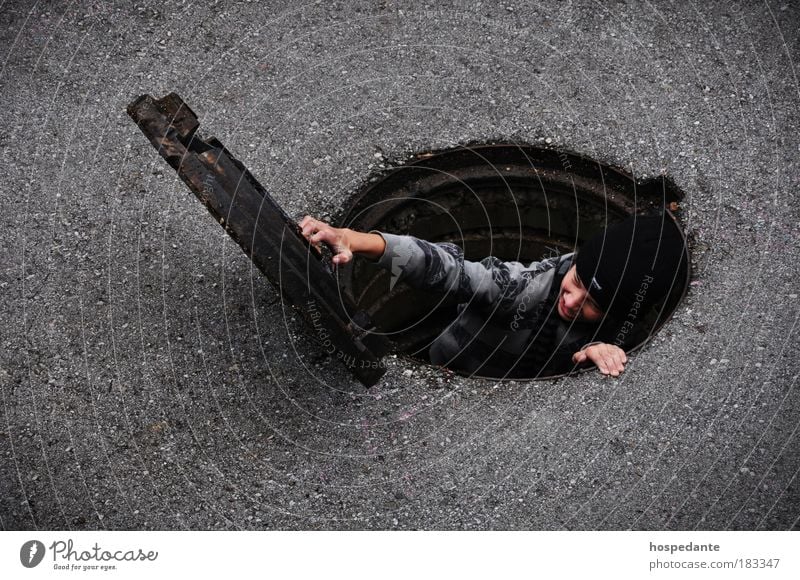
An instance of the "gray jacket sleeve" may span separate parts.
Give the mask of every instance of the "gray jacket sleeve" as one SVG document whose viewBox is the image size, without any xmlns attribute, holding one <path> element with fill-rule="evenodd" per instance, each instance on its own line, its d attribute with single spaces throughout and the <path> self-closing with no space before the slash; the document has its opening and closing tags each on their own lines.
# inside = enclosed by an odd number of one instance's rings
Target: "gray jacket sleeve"
<svg viewBox="0 0 800 580">
<path fill-rule="evenodd" d="M 491 256 L 477 262 L 465 261 L 462 249 L 451 243 L 431 243 L 412 236 L 390 234 L 374 230 L 370 233 L 380 234 L 386 242 L 385 252 L 375 263 L 391 272 L 390 287 L 401 280 L 416 288 L 444 293 L 450 292 L 461 302 L 471 301 L 472 305 L 491 309 L 497 313 L 512 313 L 523 300 L 529 307 L 546 297 L 552 276 L 538 276 L 542 273 L 553 269 L 557 258 L 534 262 L 526 266 L 518 262 L 505 262 Z"/>
</svg>

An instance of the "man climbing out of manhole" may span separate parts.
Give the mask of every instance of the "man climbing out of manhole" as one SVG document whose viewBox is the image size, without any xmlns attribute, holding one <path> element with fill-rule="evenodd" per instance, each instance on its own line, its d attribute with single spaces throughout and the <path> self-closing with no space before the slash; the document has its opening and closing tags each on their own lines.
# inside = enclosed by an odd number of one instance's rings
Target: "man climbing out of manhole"
<svg viewBox="0 0 800 580">
<path fill-rule="evenodd" d="M 626 349 L 632 347 L 633 330 L 645 314 L 668 294 L 686 268 L 684 239 L 673 220 L 664 213 L 652 216 L 633 216 L 591 237 L 575 252 L 524 265 L 518 262 L 505 262 L 491 256 L 477 262 L 465 261 L 462 249 L 451 243 L 431 243 L 412 236 L 391 234 L 375 230 L 365 233 L 333 226 L 307 215 L 299 224 L 303 234 L 316 247 L 322 242 L 332 247 L 334 264 L 346 264 L 357 254 L 392 272 L 391 287 L 399 280 L 421 290 L 454 293 L 460 302 L 456 319 L 433 341 L 429 349 L 431 363 L 477 375 L 508 378 L 560 374 L 580 365 L 594 363 L 603 375 L 619 376 L 627 364 Z"/>
</svg>

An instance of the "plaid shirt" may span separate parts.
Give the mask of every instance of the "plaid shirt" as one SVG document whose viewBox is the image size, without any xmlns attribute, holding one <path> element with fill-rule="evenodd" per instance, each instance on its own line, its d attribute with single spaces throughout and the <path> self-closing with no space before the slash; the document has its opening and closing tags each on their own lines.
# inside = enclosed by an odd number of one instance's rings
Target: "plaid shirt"
<svg viewBox="0 0 800 580">
<path fill-rule="evenodd" d="M 465 261 L 462 249 L 451 243 L 431 243 L 412 236 L 390 234 L 372 230 L 386 241 L 386 249 L 376 263 L 391 272 L 391 287 L 400 280 L 418 289 L 453 294 L 460 301 L 457 318 L 434 340 L 429 349 L 431 362 L 480 376 L 505 377 L 532 376 L 530 365 L 530 344 L 541 325 L 537 307 L 547 298 L 554 280 L 559 283 L 573 262 L 573 253 L 524 265 L 518 262 L 505 262 L 491 256 L 477 262 Z M 573 368 L 572 354 L 591 343 L 596 325 L 563 321 L 559 316 L 553 355 L 544 368 L 551 372 L 566 372 Z"/>
</svg>

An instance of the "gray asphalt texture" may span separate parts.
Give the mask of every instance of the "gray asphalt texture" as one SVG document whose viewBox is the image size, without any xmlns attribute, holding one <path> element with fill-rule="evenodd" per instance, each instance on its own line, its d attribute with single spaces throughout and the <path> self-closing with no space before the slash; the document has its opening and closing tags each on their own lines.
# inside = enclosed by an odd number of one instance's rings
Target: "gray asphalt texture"
<svg viewBox="0 0 800 580">
<path fill-rule="evenodd" d="M 313 3 L 253 2 L 5 2 L 0 6 L 2 202 L 0 273 L 0 526 L 5 529 L 787 529 L 799 527 L 800 397 L 797 384 L 798 242 L 798 5 L 787 2 L 402 2 L 358 1 Z M 241 159 L 292 216 L 335 217 L 368 177 L 413 153 L 476 141 L 509 140 L 562 147 L 632 171 L 638 178 L 666 171 L 687 194 L 680 215 L 691 238 L 694 272 L 689 295 L 670 322 L 617 380 L 593 372 L 562 380 L 499 382 L 458 377 L 399 357 L 389 357 L 384 381 L 367 391 L 321 351 L 312 334 L 157 154 L 123 109 L 142 92 L 159 97 L 173 90 L 198 112 L 205 134 L 214 134 Z"/>
</svg>

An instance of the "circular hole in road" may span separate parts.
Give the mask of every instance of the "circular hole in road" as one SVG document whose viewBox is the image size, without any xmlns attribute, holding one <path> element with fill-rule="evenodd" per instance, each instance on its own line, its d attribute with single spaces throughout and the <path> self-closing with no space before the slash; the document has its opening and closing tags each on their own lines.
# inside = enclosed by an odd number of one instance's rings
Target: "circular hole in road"
<svg viewBox="0 0 800 580">
<path fill-rule="evenodd" d="M 525 264 L 576 250 L 591 235 L 629 216 L 665 211 L 669 219 L 677 221 L 670 209 L 674 209 L 684 196 L 666 176 L 638 182 L 629 173 L 573 153 L 526 145 L 500 143 L 466 146 L 416 155 L 412 160 L 372 178 L 347 204 L 343 218 L 336 221 L 353 229 L 411 235 L 432 242 L 448 242 L 461 246 L 466 260 L 479 261 L 489 256 Z M 394 342 L 398 351 L 416 360 L 430 361 L 429 346 L 459 314 L 458 302 L 447 295 L 421 291 L 402 282 L 392 285 L 392 273 L 365 260 L 356 260 L 340 274 L 340 286 L 359 308 L 366 311 L 378 328 Z M 626 343 L 635 345 L 628 352 L 639 349 L 666 322 L 687 291 L 690 262 L 687 255 L 668 295 L 650 310 L 629 333 Z M 465 372 L 454 364 L 451 369 L 472 376 L 492 378 L 545 378 L 564 374 L 564 370 L 543 374 L 523 367 Z"/>
</svg>

